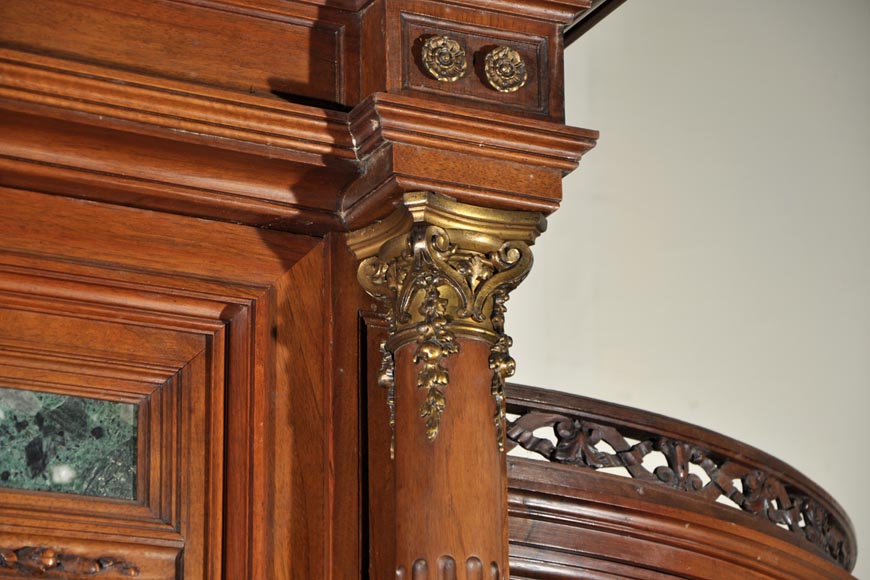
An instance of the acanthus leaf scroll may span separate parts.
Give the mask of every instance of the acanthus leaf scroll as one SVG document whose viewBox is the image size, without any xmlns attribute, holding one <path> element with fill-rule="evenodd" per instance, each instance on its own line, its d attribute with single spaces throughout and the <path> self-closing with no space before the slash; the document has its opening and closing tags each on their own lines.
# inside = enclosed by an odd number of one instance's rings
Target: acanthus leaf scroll
<svg viewBox="0 0 870 580">
<path fill-rule="evenodd" d="M 504 333 L 504 304 L 508 295 L 527 275 L 532 265 L 532 253 L 524 241 L 505 241 L 493 235 L 416 223 L 408 234 L 385 243 L 380 253 L 363 261 L 358 272 L 359 281 L 365 290 L 385 306 L 390 336 L 383 347 L 383 362 L 378 382 L 388 389 L 391 419 L 395 419 L 395 391 L 392 354 L 401 346 L 414 340 L 417 346 L 413 359 L 418 368 L 417 387 L 427 392 L 418 414 L 425 420 L 427 439 L 436 440 L 448 403 L 447 390 L 450 378 L 444 362 L 460 349 L 455 337 L 461 336 L 487 340 L 493 345 L 489 362 L 493 374 L 492 391 L 496 407 L 495 419 L 499 448 L 503 449 L 505 419 L 503 385 L 505 378 L 513 373 L 514 363 L 508 353 L 511 340 Z"/>
</svg>

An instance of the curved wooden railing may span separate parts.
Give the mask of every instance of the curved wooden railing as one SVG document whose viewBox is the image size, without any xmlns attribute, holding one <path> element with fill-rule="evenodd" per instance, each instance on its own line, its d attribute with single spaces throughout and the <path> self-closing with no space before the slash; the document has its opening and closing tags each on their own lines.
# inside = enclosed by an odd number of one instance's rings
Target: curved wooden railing
<svg viewBox="0 0 870 580">
<path fill-rule="evenodd" d="M 853 568 L 856 553 L 854 529 L 842 508 L 822 489 L 792 467 L 757 449 L 703 428 L 652 413 L 578 396 L 513 384 L 507 387 L 509 422 L 507 436 L 510 455 L 516 455 L 521 448 L 524 454 L 593 474 L 608 486 L 616 474 L 629 478 L 634 491 L 645 502 L 658 502 L 683 509 L 700 511 L 713 518 L 726 518 L 733 525 L 772 536 L 818 556 L 847 572 Z M 531 469 L 522 463 L 528 459 L 510 459 L 511 473 Z M 528 500 L 515 500 L 518 505 Z"/>
</svg>

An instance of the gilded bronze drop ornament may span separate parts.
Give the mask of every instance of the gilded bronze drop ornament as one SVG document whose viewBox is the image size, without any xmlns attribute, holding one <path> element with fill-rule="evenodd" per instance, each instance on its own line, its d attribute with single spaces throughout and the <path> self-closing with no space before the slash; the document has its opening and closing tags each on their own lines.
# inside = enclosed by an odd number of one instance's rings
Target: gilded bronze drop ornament
<svg viewBox="0 0 870 580">
<path fill-rule="evenodd" d="M 494 49 L 486 55 L 485 64 L 486 79 L 490 86 L 500 92 L 515 92 L 525 85 L 527 78 L 526 66 L 521 56 L 516 50 L 502 46 Z"/>
<path fill-rule="evenodd" d="M 459 42 L 447 36 L 432 36 L 425 40 L 422 47 L 422 63 L 427 72 L 438 81 L 445 82 L 455 82 L 465 74 L 467 67 L 466 53 Z"/>
</svg>

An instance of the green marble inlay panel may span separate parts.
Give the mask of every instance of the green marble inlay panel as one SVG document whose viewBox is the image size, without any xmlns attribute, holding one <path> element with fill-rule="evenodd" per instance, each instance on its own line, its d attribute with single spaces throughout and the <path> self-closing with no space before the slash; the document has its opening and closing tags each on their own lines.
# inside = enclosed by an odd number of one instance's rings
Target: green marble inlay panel
<svg viewBox="0 0 870 580">
<path fill-rule="evenodd" d="M 24 390 L 0 388 L 0 486 L 20 489 L 65 492 L 93 496 L 134 499 L 136 494 L 137 435 L 136 406 L 132 404 Z"/>
</svg>

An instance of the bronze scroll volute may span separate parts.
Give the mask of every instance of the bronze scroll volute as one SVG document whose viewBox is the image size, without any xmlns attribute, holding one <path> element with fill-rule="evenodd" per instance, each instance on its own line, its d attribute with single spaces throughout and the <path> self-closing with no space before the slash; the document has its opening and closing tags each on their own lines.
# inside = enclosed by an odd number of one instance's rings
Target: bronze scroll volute
<svg viewBox="0 0 870 580">
<path fill-rule="evenodd" d="M 517 91 L 524 86 L 527 80 L 526 66 L 520 54 L 515 50 L 505 46 L 495 48 L 486 55 L 485 62 L 485 69 L 486 79 L 490 86 L 496 90 L 504 93 Z"/>
<path fill-rule="evenodd" d="M 433 36 L 426 39 L 423 44 L 421 54 L 423 66 L 430 75 L 441 82 L 455 82 L 465 74 L 467 67 L 467 62 L 465 50 L 458 41 L 446 35 L 442 36 Z"/>
</svg>

